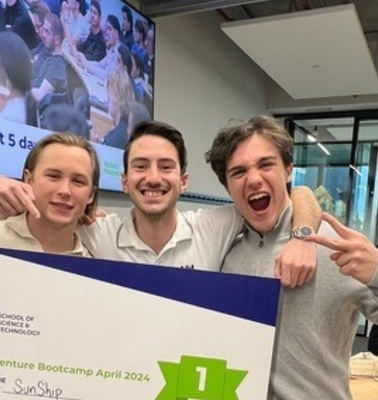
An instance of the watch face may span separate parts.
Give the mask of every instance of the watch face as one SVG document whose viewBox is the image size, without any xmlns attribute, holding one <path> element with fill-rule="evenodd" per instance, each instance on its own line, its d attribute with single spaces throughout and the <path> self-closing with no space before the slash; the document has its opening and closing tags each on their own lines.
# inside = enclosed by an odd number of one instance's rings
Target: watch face
<svg viewBox="0 0 378 400">
<path fill-rule="evenodd" d="M 308 240 L 312 232 L 311 228 L 310 228 L 306 226 L 302 226 L 304 227 L 299 227 L 293 230 L 292 235 L 293 237 L 298 238 L 304 240 Z"/>
<path fill-rule="evenodd" d="M 310 228 L 308 227 L 301 227 L 300 229 L 300 233 L 304 236 L 308 236 L 312 233 Z"/>
</svg>

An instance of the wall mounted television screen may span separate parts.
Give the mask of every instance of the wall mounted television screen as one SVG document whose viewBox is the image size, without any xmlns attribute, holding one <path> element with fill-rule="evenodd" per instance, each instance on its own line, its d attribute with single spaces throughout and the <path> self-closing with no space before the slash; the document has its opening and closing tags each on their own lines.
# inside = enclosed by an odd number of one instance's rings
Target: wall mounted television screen
<svg viewBox="0 0 378 400">
<path fill-rule="evenodd" d="M 130 133 L 137 122 L 153 119 L 154 88 L 155 24 L 123 0 L 16 0 L 12 6 L 0 2 L 0 174 L 20 179 L 25 158 L 29 150 L 39 139 L 53 131 L 69 131 L 89 139 L 98 152 L 101 168 L 100 189 L 121 191 L 120 175 L 123 171 L 122 155 Z"/>
</svg>

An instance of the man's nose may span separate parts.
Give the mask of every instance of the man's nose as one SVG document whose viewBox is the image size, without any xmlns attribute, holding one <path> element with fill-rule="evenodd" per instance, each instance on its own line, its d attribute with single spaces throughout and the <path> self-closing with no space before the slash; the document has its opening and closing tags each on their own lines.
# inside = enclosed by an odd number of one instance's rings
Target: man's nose
<svg viewBox="0 0 378 400">
<path fill-rule="evenodd" d="M 69 196 L 71 192 L 71 185 L 69 180 L 67 179 L 62 179 L 60 182 L 59 189 L 58 191 L 61 196 Z"/>
<path fill-rule="evenodd" d="M 161 177 L 159 169 L 155 166 L 151 166 L 148 170 L 147 174 L 147 178 L 148 182 L 157 183 L 159 183 L 161 179 Z"/>
<path fill-rule="evenodd" d="M 252 168 L 248 170 L 247 178 L 248 182 L 248 184 L 255 187 L 261 185 L 262 181 L 262 178 L 260 173 L 257 169 L 253 168 Z"/>
</svg>

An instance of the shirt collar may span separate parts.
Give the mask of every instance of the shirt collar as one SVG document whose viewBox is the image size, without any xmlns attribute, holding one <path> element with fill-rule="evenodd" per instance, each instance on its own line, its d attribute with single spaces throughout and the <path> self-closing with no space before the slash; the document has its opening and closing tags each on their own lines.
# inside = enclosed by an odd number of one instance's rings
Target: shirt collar
<svg viewBox="0 0 378 400">
<path fill-rule="evenodd" d="M 26 212 L 25 212 L 17 216 L 13 216 L 8 218 L 5 223 L 8 228 L 12 230 L 16 233 L 21 237 L 30 239 L 37 240 L 31 233 L 28 226 L 26 216 Z M 74 231 L 75 244 L 74 249 L 70 251 L 61 254 L 68 254 L 82 256 L 89 256 L 89 252 L 84 246 L 79 235 Z"/>
<path fill-rule="evenodd" d="M 120 228 L 117 233 L 117 243 L 118 247 L 133 247 L 137 249 L 150 249 L 139 237 L 136 232 L 133 221 L 132 210 L 131 210 L 124 219 L 122 224 Z M 176 215 L 177 223 L 176 228 L 171 238 L 164 248 L 173 247 L 179 242 L 191 239 L 192 235 L 192 228 L 182 213 L 177 210 Z"/>
</svg>

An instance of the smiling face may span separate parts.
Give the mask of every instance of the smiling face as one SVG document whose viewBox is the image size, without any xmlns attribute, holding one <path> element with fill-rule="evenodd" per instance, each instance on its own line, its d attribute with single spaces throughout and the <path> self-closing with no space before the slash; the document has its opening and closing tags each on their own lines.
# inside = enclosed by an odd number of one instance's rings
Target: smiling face
<svg viewBox="0 0 378 400">
<path fill-rule="evenodd" d="M 171 142 L 159 136 L 146 134 L 135 140 L 131 145 L 128 158 L 128 165 L 127 172 L 123 177 L 123 186 L 125 193 L 129 194 L 131 199 L 135 206 L 136 215 L 140 213 L 149 218 L 160 218 L 176 212 L 175 209 L 178 197 L 184 192 L 187 186 L 187 173 L 182 174 L 177 150 Z"/>
<path fill-rule="evenodd" d="M 234 201 L 235 205 L 238 210 L 255 230 L 261 233 L 271 230 L 275 225 L 284 208 L 288 204 L 289 198 L 286 188 L 286 184 L 291 180 L 292 165 L 285 166 L 278 150 L 274 143 L 258 133 L 255 133 L 240 144 L 229 159 L 226 168 L 227 190 Z"/>
<path fill-rule="evenodd" d="M 93 178 L 93 166 L 88 152 L 82 148 L 53 143 L 44 148 L 39 155 L 37 163 L 33 172 L 26 170 L 24 180 L 32 186 L 36 199 L 35 203 L 41 214 L 41 218 L 40 222 L 59 228 L 64 227 L 69 227 L 76 228 L 79 217 L 84 213 L 85 207 L 93 201 L 94 193 L 94 189 L 92 184 Z"/>
</svg>

